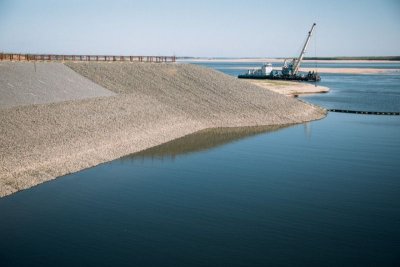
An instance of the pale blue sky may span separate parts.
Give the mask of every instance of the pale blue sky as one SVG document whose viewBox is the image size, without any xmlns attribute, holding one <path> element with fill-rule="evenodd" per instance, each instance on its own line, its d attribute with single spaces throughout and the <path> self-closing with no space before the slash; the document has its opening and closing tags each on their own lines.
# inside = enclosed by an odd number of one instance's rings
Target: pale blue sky
<svg viewBox="0 0 400 267">
<path fill-rule="evenodd" d="M 170 0 L 133 1 L 121 0 L 0 0 L 0 51 L 30 53 L 94 54 L 159 55 L 229 57 L 284 57 L 297 55 L 308 31 L 313 22 L 317 22 L 316 35 L 316 42 L 312 41 L 308 56 L 314 56 L 317 44 L 317 56 L 363 56 L 400 55 L 400 0 L 372 0 L 356 1 L 352 0 L 308 1 L 279 1 L 255 0 L 251 1 L 219 0 L 188 1 Z"/>
</svg>

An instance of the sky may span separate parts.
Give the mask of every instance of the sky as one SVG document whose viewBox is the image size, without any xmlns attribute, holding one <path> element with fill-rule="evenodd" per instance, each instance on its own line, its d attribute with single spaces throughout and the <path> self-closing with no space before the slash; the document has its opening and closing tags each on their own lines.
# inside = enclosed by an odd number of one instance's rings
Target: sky
<svg viewBox="0 0 400 267">
<path fill-rule="evenodd" d="M 304 0 L 300 1 L 288 0 L 283 1 L 255 0 L 205 0 L 199 1 L 165 0 L 138 1 L 117 0 L 0 0 L 0 52 L 62 54 L 150 55 L 161 56 L 168 55 L 202 57 L 290 57 L 298 55 L 313 22 L 318 23 L 306 56 L 400 56 L 400 0 Z"/>
</svg>

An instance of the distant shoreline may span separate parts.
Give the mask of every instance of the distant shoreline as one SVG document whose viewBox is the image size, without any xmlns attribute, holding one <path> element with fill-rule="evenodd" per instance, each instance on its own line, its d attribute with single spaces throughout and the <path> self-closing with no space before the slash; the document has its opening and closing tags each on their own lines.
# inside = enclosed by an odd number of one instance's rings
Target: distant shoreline
<svg viewBox="0 0 400 267">
<path fill-rule="evenodd" d="M 327 63 L 369 63 L 367 62 L 376 63 L 400 63 L 400 57 L 394 56 L 396 57 L 331 57 L 327 57 L 313 58 L 315 57 L 304 58 L 304 61 L 310 62 Z M 217 62 L 226 63 L 233 62 L 231 63 L 250 62 L 258 63 L 263 62 L 283 62 L 286 58 L 210 58 L 192 57 L 194 58 L 188 57 L 177 57 L 177 62 Z"/>
<path fill-rule="evenodd" d="M 380 56 L 372 57 L 364 56 L 362 57 L 305 57 L 304 60 L 352 60 L 371 61 L 400 61 L 400 56 Z"/>
<path fill-rule="evenodd" d="M 344 74 L 398 74 L 400 73 L 400 69 L 396 68 L 396 69 L 374 68 L 339 68 L 319 67 L 312 67 L 308 68 L 300 68 L 299 71 L 302 72 L 316 71 L 319 73 L 334 73 L 339 74 L 337 73 Z M 243 66 L 241 67 L 224 67 L 224 69 L 239 70 L 245 71 L 246 70 L 250 69 L 254 69 L 254 66 Z M 278 70 L 282 69 L 279 67 L 275 67 L 272 69 Z"/>
</svg>

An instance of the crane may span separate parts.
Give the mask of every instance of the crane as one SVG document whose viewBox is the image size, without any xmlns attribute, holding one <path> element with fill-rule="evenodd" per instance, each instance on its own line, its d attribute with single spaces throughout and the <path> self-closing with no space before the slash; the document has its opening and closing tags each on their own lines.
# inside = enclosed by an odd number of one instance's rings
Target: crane
<svg viewBox="0 0 400 267">
<path fill-rule="evenodd" d="M 303 58 L 305 53 L 310 39 L 312 35 L 312 33 L 316 25 L 316 23 L 313 23 L 313 24 L 310 31 L 308 32 L 308 36 L 301 52 L 298 58 L 295 62 L 293 68 L 293 73 L 295 76 L 298 72 L 300 65 L 301 62 Z"/>
<path fill-rule="evenodd" d="M 244 74 L 238 75 L 238 78 L 245 79 L 268 79 L 285 80 L 308 81 L 320 81 L 321 79 L 317 72 L 309 71 L 308 74 L 303 74 L 299 73 L 299 69 L 308 45 L 315 27 L 317 23 L 313 23 L 300 54 L 298 58 L 286 59 L 285 60 L 281 71 L 276 70 L 272 69 L 272 64 L 268 63 L 263 65 L 261 69 L 249 70 Z"/>
<path fill-rule="evenodd" d="M 308 35 L 300 54 L 298 58 L 293 58 L 290 62 L 289 64 L 287 60 L 285 60 L 282 69 L 282 78 L 285 79 L 297 80 L 299 75 L 298 74 L 300 65 L 305 53 L 309 42 L 313 32 L 316 25 L 314 22 L 311 28 L 311 29 L 308 33 Z M 320 79 L 319 75 L 313 72 L 314 73 L 309 73 L 306 79 L 307 80 L 319 81 Z"/>
</svg>

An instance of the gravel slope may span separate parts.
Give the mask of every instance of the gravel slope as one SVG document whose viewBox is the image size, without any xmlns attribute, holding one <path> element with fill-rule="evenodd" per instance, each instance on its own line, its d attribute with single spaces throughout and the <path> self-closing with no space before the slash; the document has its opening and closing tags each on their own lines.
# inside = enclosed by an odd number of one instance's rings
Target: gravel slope
<svg viewBox="0 0 400 267">
<path fill-rule="evenodd" d="M 283 96 L 269 90 L 264 90 L 257 86 L 250 84 L 246 81 L 235 78 L 216 71 L 193 65 L 181 64 L 157 64 L 125 63 L 120 64 L 100 63 L 67 63 L 67 65 L 77 72 L 98 84 L 118 94 L 124 94 L 145 95 L 157 100 L 166 105 L 177 108 L 193 118 L 202 119 L 208 122 L 211 118 L 215 118 L 219 121 L 230 121 L 245 118 L 249 125 L 260 124 L 286 124 L 307 121 L 312 112 L 314 116 L 321 111 L 299 101 Z"/>
<path fill-rule="evenodd" d="M 16 106 L 57 102 L 95 97 L 104 96 L 110 96 L 115 94 L 107 90 L 76 73 L 64 65 L 59 63 L 43 62 L 30 63 L 26 62 L 0 62 L 0 108 L 7 108 Z"/>
<path fill-rule="evenodd" d="M 0 196 L 4 196 L 65 174 L 83 169 L 161 144 L 206 128 L 251 126 L 260 125 L 283 125 L 319 119 L 325 116 L 325 111 L 317 107 L 306 104 L 212 70 L 190 65 L 176 64 L 117 63 L 67 63 L 72 69 L 117 94 L 112 96 L 45 104 L 14 107 L 0 110 Z"/>
</svg>

